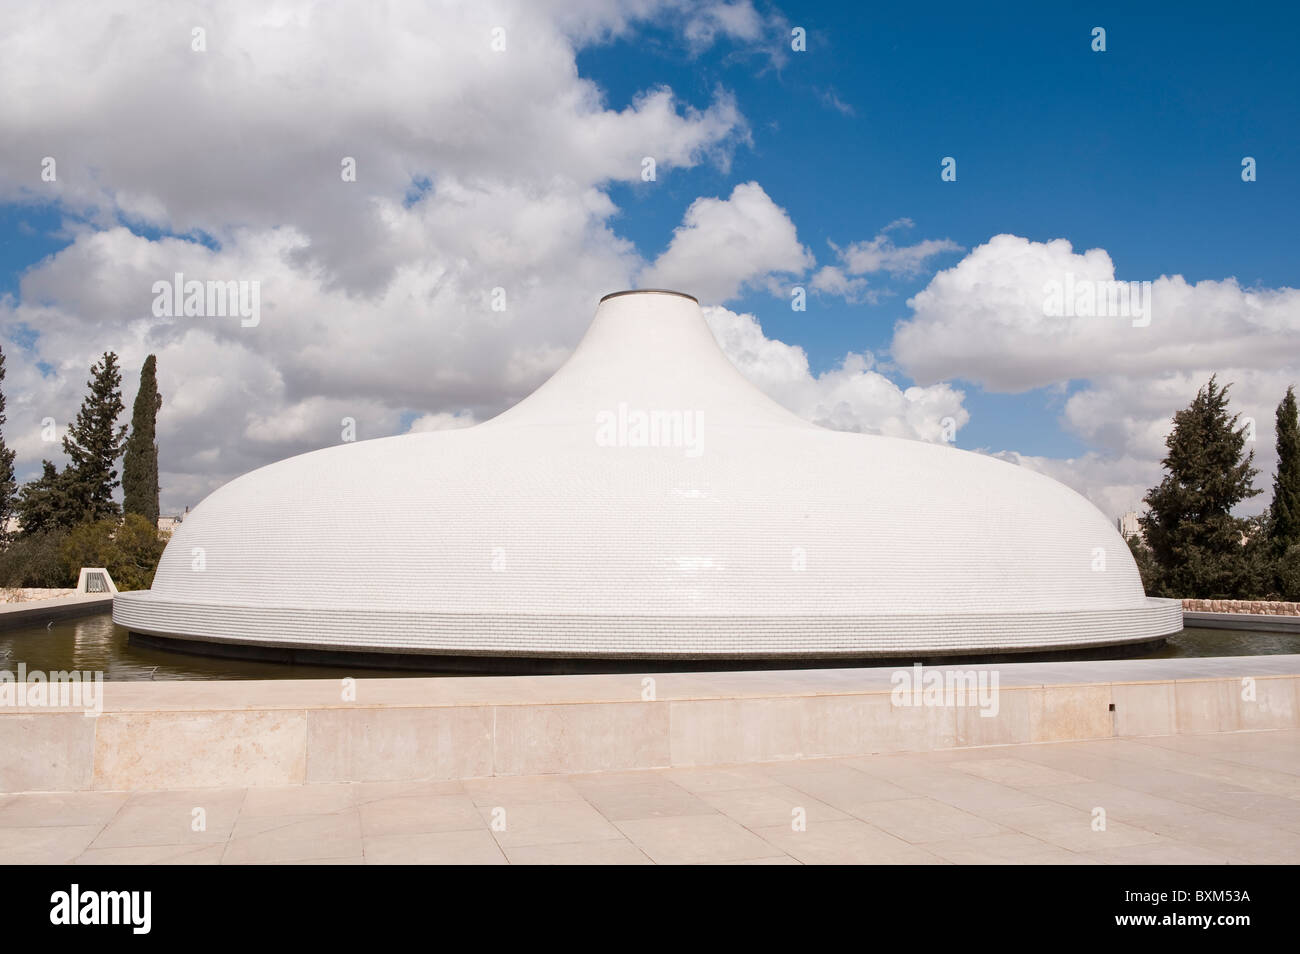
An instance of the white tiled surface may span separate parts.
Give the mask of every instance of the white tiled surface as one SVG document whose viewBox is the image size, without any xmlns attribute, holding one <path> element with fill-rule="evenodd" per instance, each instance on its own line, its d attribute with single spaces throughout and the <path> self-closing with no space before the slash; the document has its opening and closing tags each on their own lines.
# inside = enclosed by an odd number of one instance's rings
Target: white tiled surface
<svg viewBox="0 0 1300 954">
<path fill-rule="evenodd" d="M 692 299 L 644 293 L 603 302 L 582 344 L 550 381 L 514 408 L 477 427 L 346 444 L 280 462 L 235 479 L 201 503 L 173 535 L 149 592 L 122 594 L 114 604 L 115 620 L 139 632 L 305 647 L 585 655 L 905 654 L 916 648 L 950 651 L 1135 641 L 1180 630 L 1180 603 L 1146 599 L 1128 548 L 1108 519 L 1080 495 L 1039 473 L 979 454 L 923 442 L 824 430 L 792 415 L 747 382 L 725 357 Z M 664 413 L 699 422 L 698 439 L 682 430 L 677 446 L 610 446 L 598 438 L 597 421 L 604 414 Z"/>
</svg>

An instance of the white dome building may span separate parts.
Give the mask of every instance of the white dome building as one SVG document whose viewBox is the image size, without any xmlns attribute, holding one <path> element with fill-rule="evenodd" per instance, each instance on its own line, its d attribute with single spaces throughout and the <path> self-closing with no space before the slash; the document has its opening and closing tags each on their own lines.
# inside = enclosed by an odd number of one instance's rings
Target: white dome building
<svg viewBox="0 0 1300 954">
<path fill-rule="evenodd" d="M 475 657 L 512 656 L 676 659 L 925 657 L 1075 648 L 1156 640 L 1183 628 L 1180 602 L 1147 598 L 1127 546 L 1108 519 L 1076 492 L 1042 475 L 993 458 L 929 443 L 825 430 L 794 416 L 747 383 L 719 349 L 694 298 L 674 292 L 638 291 L 605 296 L 581 345 L 552 379 L 515 407 L 480 426 L 339 445 L 263 467 L 223 486 L 194 510 L 172 536 L 150 590 L 119 594 L 113 619 L 133 633 L 259 647 Z"/>
</svg>

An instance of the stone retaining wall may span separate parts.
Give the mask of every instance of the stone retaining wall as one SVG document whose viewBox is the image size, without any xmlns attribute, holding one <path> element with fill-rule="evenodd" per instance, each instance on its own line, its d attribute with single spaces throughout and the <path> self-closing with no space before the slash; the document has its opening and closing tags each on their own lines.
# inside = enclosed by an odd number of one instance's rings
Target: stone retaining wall
<svg viewBox="0 0 1300 954">
<path fill-rule="evenodd" d="M 893 695 L 899 671 L 888 669 L 554 676 L 361 679 L 345 694 L 339 680 L 107 682 L 97 718 L 73 709 L 0 706 L 0 792 L 104 790 L 120 791 L 218 787 L 280 786 L 310 782 L 394 781 L 617 771 L 1097 739 L 1300 728 L 1300 656 L 1000 664 L 997 671 L 996 710 Z"/>
<path fill-rule="evenodd" d="M 1300 616 L 1300 602 L 1225 600 L 1183 599 L 1182 603 L 1184 612 L 1240 613 L 1245 614 L 1279 616 Z"/>
<path fill-rule="evenodd" d="M 20 603 L 66 596 L 77 592 L 74 588 L 7 588 L 0 588 L 0 603 Z"/>
</svg>

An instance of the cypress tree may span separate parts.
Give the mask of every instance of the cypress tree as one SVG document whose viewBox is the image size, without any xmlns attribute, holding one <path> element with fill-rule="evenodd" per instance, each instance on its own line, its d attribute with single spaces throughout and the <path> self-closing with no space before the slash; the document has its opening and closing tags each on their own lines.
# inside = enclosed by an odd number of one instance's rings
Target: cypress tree
<svg viewBox="0 0 1300 954">
<path fill-rule="evenodd" d="M 16 484 L 13 466 L 16 452 L 7 448 L 2 429 L 6 421 L 5 410 L 5 401 L 2 388 L 0 391 L 0 545 L 9 540 L 8 522 L 15 509 Z M 0 386 L 5 376 L 5 356 L 0 349 Z"/>
<path fill-rule="evenodd" d="M 158 454 L 156 440 L 156 417 L 163 401 L 157 389 L 155 355 L 147 356 L 141 372 L 139 389 L 133 407 L 130 436 L 126 442 L 122 482 L 124 497 L 123 505 L 125 512 L 140 514 L 156 527 L 159 515 L 159 495 Z"/>
<path fill-rule="evenodd" d="M 1276 444 L 1278 460 L 1273 486 L 1273 497 L 1270 511 L 1271 515 L 1270 536 L 1275 552 L 1279 555 L 1283 554 L 1292 546 L 1300 544 L 1300 427 L 1297 416 L 1297 404 L 1293 386 L 1289 388 L 1276 410 Z"/>
<path fill-rule="evenodd" d="M 1150 490 L 1145 499 L 1150 511 L 1140 519 L 1146 541 L 1159 567 L 1161 595 L 1182 598 L 1252 598 L 1258 585 L 1257 574 L 1242 542 L 1252 526 L 1251 521 L 1232 516 L 1233 507 L 1261 492 L 1252 485 L 1258 470 L 1253 467 L 1253 451 L 1244 454 L 1246 430 L 1228 410 L 1228 386 L 1219 387 L 1214 376 L 1188 407 L 1174 414 L 1172 431 L 1165 441 L 1168 452 L 1162 463 L 1167 473 L 1160 485 Z"/>
<path fill-rule="evenodd" d="M 76 522 L 101 519 L 120 514 L 112 493 L 119 484 L 116 463 L 123 451 L 126 426 L 117 426 L 117 418 L 124 408 L 120 389 L 121 377 L 114 352 L 105 352 L 100 361 L 92 365 L 89 392 L 63 440 L 63 448 L 70 460 L 68 472 Z"/>
</svg>

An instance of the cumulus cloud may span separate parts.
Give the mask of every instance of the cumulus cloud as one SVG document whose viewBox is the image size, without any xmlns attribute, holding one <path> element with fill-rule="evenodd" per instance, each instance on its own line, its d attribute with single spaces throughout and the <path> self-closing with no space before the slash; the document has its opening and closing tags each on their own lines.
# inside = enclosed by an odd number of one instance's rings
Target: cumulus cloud
<svg viewBox="0 0 1300 954">
<path fill-rule="evenodd" d="M 898 246 L 889 233 L 914 227 L 912 220 L 904 218 L 890 223 L 870 240 L 853 243 L 843 248 L 830 243 L 843 265 L 844 270 L 850 275 L 863 275 L 883 272 L 893 276 L 912 277 L 920 273 L 928 260 L 943 253 L 961 251 L 962 247 L 950 239 L 927 239 L 912 245 Z"/>
<path fill-rule="evenodd" d="M 1055 288 L 1100 288 L 1119 279 L 1105 249 L 1076 252 L 1068 241 L 1035 242 L 1015 235 L 998 235 L 973 250 L 955 266 L 939 273 L 909 303 L 913 314 L 896 327 L 890 356 L 919 383 L 965 379 L 991 391 L 1014 392 L 1050 385 L 1085 382 L 1065 401 L 1061 423 L 1094 450 L 1070 461 L 1014 456 L 1080 490 L 1112 514 L 1132 507 L 1157 481 L 1173 412 L 1187 405 L 1213 373 L 1232 387 L 1232 410 L 1254 419 L 1256 462 L 1263 472 L 1255 485 L 1266 490 L 1275 461 L 1273 411 L 1289 384 L 1300 382 L 1300 290 L 1244 288 L 1233 278 L 1188 283 L 1182 276 L 1159 276 L 1150 282 L 1149 325 L 1129 317 L 1058 316 L 1047 300 Z M 1267 492 L 1242 508 L 1254 513 L 1267 504 Z"/>
<path fill-rule="evenodd" d="M 912 220 L 904 218 L 890 223 L 872 239 L 841 247 L 832 242 L 828 243 L 839 261 L 839 265 L 823 265 L 812 277 L 810 285 L 814 292 L 825 295 L 840 297 L 851 303 L 878 303 L 883 297 L 893 294 L 886 288 L 872 287 L 865 275 L 883 275 L 893 278 L 912 278 L 919 274 L 931 258 L 944 253 L 961 250 L 961 246 L 949 239 L 927 239 L 912 245 L 897 246 L 889 233 L 914 227 Z"/>
<path fill-rule="evenodd" d="M 724 352 L 751 382 L 792 412 L 831 429 L 942 442 L 970 420 L 963 403 L 964 393 L 945 384 L 903 388 L 873 369 L 874 359 L 870 353 L 848 353 L 837 368 L 813 375 L 804 349 L 765 336 L 757 319 L 752 314 L 739 314 L 722 307 L 704 308 L 705 318 Z"/>
<path fill-rule="evenodd" d="M 1234 278 L 1189 283 L 1181 276 L 1161 276 L 1152 280 L 1149 326 L 1124 317 L 1053 317 L 1046 306 L 1053 283 L 1097 286 L 1118 279 L 1111 258 L 1103 248 L 1078 253 L 1063 239 L 1042 243 L 1012 235 L 999 235 L 975 249 L 952 268 L 940 272 L 908 303 L 914 313 L 896 328 L 891 350 L 894 359 L 919 382 L 961 377 L 995 391 L 1016 392 L 1066 380 L 1104 375 L 1197 372 L 1218 367 L 1294 368 L 1300 349 L 1300 289 L 1243 289 Z"/>
<path fill-rule="evenodd" d="M 641 287 L 664 287 L 687 291 L 708 303 L 721 303 L 736 297 L 747 287 L 763 287 L 780 294 L 782 276 L 801 275 L 815 263 L 811 253 L 799 243 L 795 225 L 785 210 L 776 204 L 756 181 L 737 185 L 729 198 L 698 198 L 687 210 L 667 249 L 638 278 Z"/>
<path fill-rule="evenodd" d="M 679 285 L 715 302 L 804 273 L 814 265 L 787 213 L 754 181 L 690 205 L 664 253 L 651 264 L 613 230 L 609 182 L 638 177 L 642 155 L 655 155 L 661 170 L 725 160 L 748 129 L 733 97 L 721 90 L 697 110 L 665 88 L 647 89 L 621 110 L 606 108 L 601 91 L 576 73 L 575 51 L 665 13 L 682 21 L 683 43 L 693 51 L 715 38 L 764 48 L 774 23 L 741 2 L 686 9 L 674 0 L 617 5 L 587 0 L 575 4 L 393 5 L 389 23 L 306 4 L 231 5 L 214 21 L 199 6 L 167 6 L 124 31 L 108 3 L 67 8 L 65 18 L 30 17 L 0 39 L 0 77 L 11 90 L 40 77 L 42 111 L 23 110 L 21 96 L 0 101 L 0 120 L 11 133 L 0 145 L 0 200 L 54 202 L 67 212 L 72 243 L 24 273 L 17 296 L 0 302 L 8 360 L 9 439 L 28 478 L 42 457 L 60 458 L 59 443 L 43 440 L 42 420 L 52 416 L 62 431 L 81 400 L 89 365 L 107 348 L 120 354 L 128 406 L 144 356 L 157 353 L 163 405 L 158 421 L 164 509 L 178 510 L 252 467 L 347 439 L 468 426 L 514 404 L 554 372 L 579 338 L 599 294 L 634 283 Z M 960 393 L 942 386 L 902 390 L 873 369 L 870 355 L 848 355 L 839 368 L 814 377 L 802 350 L 765 338 L 755 319 L 718 310 L 710 317 L 744 372 L 797 413 L 838 428 L 933 438 L 947 415 L 964 424 Z M 154 284 L 180 274 L 187 280 L 257 282 L 262 312 L 252 327 L 231 316 L 169 317 L 153 314 Z M 59 178 L 41 184 L 31 155 L 54 155 Z M 207 52 L 189 48 L 193 24 L 205 24 Z M 505 25 L 506 53 L 491 51 L 495 25 Z M 356 182 L 339 175 L 342 158 L 356 159 Z"/>
<path fill-rule="evenodd" d="M 24 479 L 60 447 L 41 438 L 44 417 L 64 427 L 80 402 L 89 366 L 103 349 L 120 354 L 128 406 L 144 355 L 157 353 L 164 404 L 158 421 L 165 508 L 177 509 L 252 466 L 340 441 L 343 417 L 355 418 L 359 438 L 490 417 L 530 392 L 561 363 L 581 334 L 599 294 L 629 285 L 644 263 L 631 244 L 613 232 L 609 183 L 639 179 L 641 157 L 653 154 L 662 173 L 711 161 L 722 167 L 749 132 L 732 95 L 721 89 L 697 108 L 663 87 L 648 88 L 617 109 L 576 69 L 577 50 L 661 18 L 682 27 L 678 0 L 390 4 L 381 18 L 300 0 L 276 5 L 171 3 L 132 7 L 129 21 L 115 3 L 61 3 L 11 14 L 0 44 L 0 125 L 0 201 L 53 203 L 66 212 L 72 243 L 25 273 L 17 296 L 0 302 L 8 365 L 9 439 Z M 225 317 L 158 318 L 152 312 L 153 285 L 180 273 L 189 280 L 258 282 L 262 312 L 255 328 Z M 715 35 L 735 45 L 768 42 L 766 19 L 754 27 L 742 2 L 709 12 Z M 55 159 L 57 179 L 41 181 L 42 156 Z M 705 36 L 697 30 L 680 43 L 696 52 Z M 205 51 L 192 49 L 194 27 L 205 29 Z M 355 160 L 355 182 L 343 176 L 344 159 Z"/>
<path fill-rule="evenodd" d="M 810 282 L 810 286 L 815 293 L 840 297 L 851 303 L 866 301 L 876 303 L 886 292 L 882 290 L 870 288 L 868 280 L 860 277 L 849 277 L 840 266 L 826 265 L 817 270 Z"/>
<path fill-rule="evenodd" d="M 1099 504 L 1128 499 L 1123 509 L 1131 509 L 1161 477 L 1160 463 L 1166 451 L 1165 440 L 1171 429 L 1173 412 L 1187 406 L 1214 373 L 1221 384 L 1230 384 L 1231 412 L 1238 413 L 1253 439 L 1244 448 L 1254 452 L 1255 466 L 1261 470 L 1254 485 L 1265 492 L 1241 505 L 1242 514 L 1259 513 L 1271 500 L 1271 477 L 1276 468 L 1275 408 L 1289 385 L 1300 385 L 1300 359 L 1288 369 L 1271 370 L 1254 367 L 1209 366 L 1193 371 L 1152 371 L 1144 375 L 1098 375 L 1065 402 L 1062 425 L 1095 449 L 1085 459 L 1062 462 L 1053 469 L 1046 462 L 1039 468 L 1079 490 Z"/>
<path fill-rule="evenodd" d="M 125 220 L 176 233 L 204 232 L 224 244 L 236 229 L 292 225 L 308 239 L 301 253 L 351 289 L 373 291 L 389 279 L 404 253 L 386 217 L 388 203 L 449 180 L 536 197 L 639 177 L 642 156 L 654 155 L 661 170 L 727 158 L 729 149 L 748 134 L 733 98 L 722 91 L 702 110 L 680 103 L 668 88 L 646 89 L 624 110 L 607 109 L 599 88 L 578 76 L 569 21 L 542 4 L 505 0 L 483 3 L 391 3 L 382 17 L 365 16 L 346 6 L 293 2 L 272 6 L 251 2 L 223 4 L 219 17 L 202 3 L 130 4 L 129 18 L 118 3 L 65 3 L 11 11 L 0 44 L 0 78 L 9 94 L 0 101 L 0 200 L 53 200 L 106 226 Z M 632 20 L 660 15 L 674 5 L 644 2 L 625 10 L 613 3 L 585 5 L 582 30 L 626 31 Z M 41 180 L 43 155 L 56 161 L 56 181 Z M 342 179 L 343 160 L 355 160 L 356 181 Z M 192 49 L 195 27 L 205 30 L 203 52 Z M 504 50 L 493 47 L 500 28 Z"/>
</svg>

